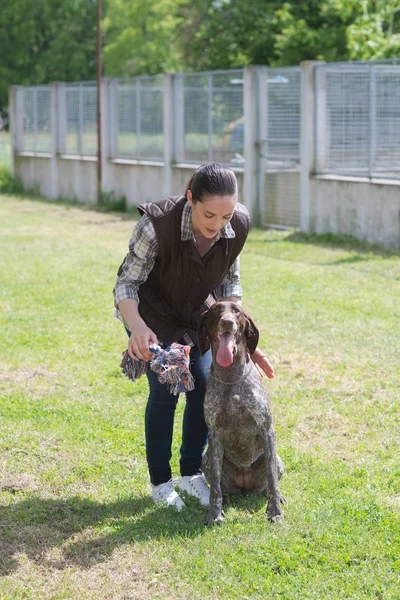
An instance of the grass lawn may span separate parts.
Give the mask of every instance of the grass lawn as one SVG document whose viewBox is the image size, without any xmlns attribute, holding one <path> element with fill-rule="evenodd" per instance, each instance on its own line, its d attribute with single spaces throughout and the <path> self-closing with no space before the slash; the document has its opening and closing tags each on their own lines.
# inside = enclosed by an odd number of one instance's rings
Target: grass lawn
<svg viewBox="0 0 400 600">
<path fill-rule="evenodd" d="M 308 237 L 291 232 L 252 231 L 241 259 L 245 306 L 262 332 L 261 345 L 275 366 L 276 380 L 265 382 L 271 394 L 279 449 L 286 471 L 280 487 L 288 501 L 283 522 L 275 526 L 267 522 L 263 497 L 233 498 L 226 509 L 226 520 L 221 528 L 205 527 L 206 511 L 190 498 L 184 511 L 155 507 L 149 499 L 143 427 L 147 388 L 144 378 L 134 385 L 122 376 L 118 365 L 127 340 L 122 325 L 113 317 L 112 294 L 116 271 L 125 253 L 133 223 L 132 216 L 100 213 L 72 206 L 2 196 L 0 200 L 0 596 L 1 600 L 28 599 L 222 600 L 241 599 L 400 599 L 400 465 L 399 460 L 400 254 L 326 237 Z M 173 460 L 174 475 L 178 475 L 179 434 L 184 398 L 178 403 Z"/>
</svg>

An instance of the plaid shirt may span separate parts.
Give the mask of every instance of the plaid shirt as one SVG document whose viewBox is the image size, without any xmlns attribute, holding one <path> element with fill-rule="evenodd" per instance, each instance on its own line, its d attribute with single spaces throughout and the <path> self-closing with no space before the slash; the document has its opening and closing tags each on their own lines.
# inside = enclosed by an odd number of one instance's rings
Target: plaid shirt
<svg viewBox="0 0 400 600">
<path fill-rule="evenodd" d="M 146 281 L 153 267 L 158 254 L 158 243 L 153 225 L 149 216 L 145 213 L 135 227 L 129 242 L 129 252 L 126 258 L 121 275 L 117 279 L 114 291 L 114 302 L 116 309 L 115 316 L 127 325 L 118 307 L 121 301 L 127 299 L 135 299 L 139 304 L 138 290 L 141 284 Z M 224 279 L 214 292 L 217 299 L 227 298 L 233 296 L 242 298 L 242 289 L 240 284 L 239 267 L 239 258 L 237 258 L 232 265 Z M 181 241 L 192 239 L 196 244 L 191 225 L 191 207 L 186 203 L 183 210 L 181 224 Z M 215 237 L 212 245 L 222 237 L 229 238 L 234 238 L 235 234 L 229 222 Z"/>
</svg>

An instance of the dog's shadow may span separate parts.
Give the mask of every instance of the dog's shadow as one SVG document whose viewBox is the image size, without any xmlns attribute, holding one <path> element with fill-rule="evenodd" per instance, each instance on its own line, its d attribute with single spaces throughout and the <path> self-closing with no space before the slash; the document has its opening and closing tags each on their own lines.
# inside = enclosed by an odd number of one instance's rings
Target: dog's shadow
<svg viewBox="0 0 400 600">
<path fill-rule="evenodd" d="M 262 494 L 232 494 L 227 497 L 224 501 L 224 511 L 229 513 L 230 508 L 240 509 L 241 513 L 244 511 L 251 514 L 257 513 L 264 508 L 266 511 L 267 500 L 266 496 Z"/>
<path fill-rule="evenodd" d="M 194 537 L 203 533 L 206 526 L 207 510 L 200 506 L 194 501 L 189 502 L 187 508 L 179 513 L 173 508 L 156 506 L 150 498 L 126 498 L 107 504 L 80 497 L 73 497 L 66 500 L 43 499 L 36 496 L 27 498 L 13 505 L 0 507 L 0 576 L 8 575 L 18 569 L 18 557 L 22 552 L 30 560 L 39 565 L 52 568 L 63 569 L 73 564 L 82 568 L 89 568 L 95 564 L 109 559 L 114 549 L 124 544 L 133 544 L 145 540 L 179 536 Z"/>
</svg>

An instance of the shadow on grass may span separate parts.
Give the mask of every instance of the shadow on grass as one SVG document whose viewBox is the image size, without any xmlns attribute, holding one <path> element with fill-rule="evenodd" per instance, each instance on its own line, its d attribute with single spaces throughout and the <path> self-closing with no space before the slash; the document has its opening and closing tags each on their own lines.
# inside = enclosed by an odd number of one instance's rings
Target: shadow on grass
<svg viewBox="0 0 400 600">
<path fill-rule="evenodd" d="M 109 558 L 115 548 L 126 543 L 132 543 L 161 538 L 188 537 L 200 535 L 204 531 L 207 514 L 205 509 L 191 503 L 179 514 L 175 509 L 155 506 L 150 498 L 125 498 L 109 504 L 97 502 L 86 498 L 76 497 L 65 500 L 43 499 L 36 497 L 31 497 L 8 507 L 0 507 L 0 577 L 12 573 L 18 566 L 18 554 L 23 553 L 27 555 L 28 559 L 38 564 L 52 568 L 65 568 L 73 564 L 84 568 L 88 568 Z M 52 550 L 56 550 L 63 555 L 61 559 L 51 559 Z"/>
<path fill-rule="evenodd" d="M 44 499 L 36 497 L 30 497 L 8 507 L 0 507 L 0 576 L 9 575 L 17 569 L 19 564 L 18 554 L 25 554 L 29 560 L 43 567 L 54 569 L 62 569 L 74 565 L 85 569 L 109 559 L 114 549 L 125 544 L 132 544 L 152 539 L 200 536 L 205 532 L 208 509 L 200 506 L 192 498 L 185 498 L 186 508 L 179 513 L 175 509 L 155 506 L 150 498 L 125 498 L 109 504 L 97 502 L 87 498 L 75 497 L 64 500 Z M 240 497 L 231 497 L 226 508 L 237 506 L 250 512 L 258 511 L 265 503 L 265 497 L 250 496 L 246 498 Z"/>
<path fill-rule="evenodd" d="M 185 497 L 186 508 L 179 513 L 173 508 L 155 506 L 150 497 L 132 498 L 125 498 L 109 504 L 97 502 L 87 498 L 75 497 L 65 500 L 43 499 L 36 496 L 27 498 L 18 503 L 5 507 L 0 507 L 0 576 L 9 575 L 19 567 L 18 555 L 22 553 L 27 555 L 28 559 L 41 566 L 54 569 L 63 569 L 72 565 L 82 568 L 89 568 L 110 558 L 114 549 L 122 545 L 154 539 L 184 537 L 195 537 L 203 534 L 207 530 L 206 523 L 209 509 L 200 506 L 194 499 Z M 264 495 L 230 496 L 225 509 L 236 507 L 251 513 L 261 510 L 267 504 Z"/>
</svg>

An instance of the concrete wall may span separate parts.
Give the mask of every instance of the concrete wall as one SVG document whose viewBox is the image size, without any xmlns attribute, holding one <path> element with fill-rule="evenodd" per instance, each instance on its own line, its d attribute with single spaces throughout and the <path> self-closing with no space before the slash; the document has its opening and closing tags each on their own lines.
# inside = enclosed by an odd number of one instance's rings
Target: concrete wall
<svg viewBox="0 0 400 600">
<path fill-rule="evenodd" d="M 96 160 L 91 157 L 57 157 L 53 159 L 50 155 L 23 154 L 15 154 L 15 172 L 22 180 L 25 188 L 38 188 L 41 194 L 50 198 L 64 197 L 74 199 L 84 203 L 96 201 Z M 116 197 L 125 196 L 129 206 L 137 205 L 143 202 L 154 201 L 164 196 L 165 175 L 163 163 L 141 163 L 125 160 L 108 161 L 104 166 L 104 191 L 114 191 Z M 260 208 L 261 226 L 274 225 L 298 227 L 300 223 L 300 198 L 299 194 L 300 176 L 299 172 L 293 171 L 281 172 L 266 172 L 263 196 Z M 170 195 L 177 195 L 184 192 L 187 182 L 197 165 L 182 164 L 172 166 L 170 180 Z M 244 170 L 236 167 L 235 172 L 238 182 L 238 196 L 241 203 L 246 204 L 244 185 Z"/>
<path fill-rule="evenodd" d="M 329 233 L 350 235 L 363 240 L 385 246 L 400 247 L 400 181 L 386 181 L 343 178 L 330 176 L 311 177 L 310 186 L 310 231 L 316 233 Z"/>
<path fill-rule="evenodd" d="M 54 158 L 50 155 L 29 153 L 15 153 L 14 173 L 20 177 L 26 189 L 38 189 L 43 196 L 50 198 L 64 197 L 77 200 L 83 203 L 95 202 L 97 190 L 96 158 L 90 157 L 78 157 L 66 156 Z M 120 160 L 106 162 L 104 172 L 104 192 L 111 191 L 115 193 L 116 197 L 125 196 L 129 206 L 137 205 L 143 202 L 153 201 L 164 197 L 165 183 L 164 163 L 148 162 L 138 163 L 136 161 Z M 187 183 L 197 165 L 183 164 L 173 166 L 171 171 L 169 195 L 177 195 L 184 192 Z M 238 182 L 239 201 L 244 202 L 243 177 L 243 169 L 234 169 Z"/>
</svg>

